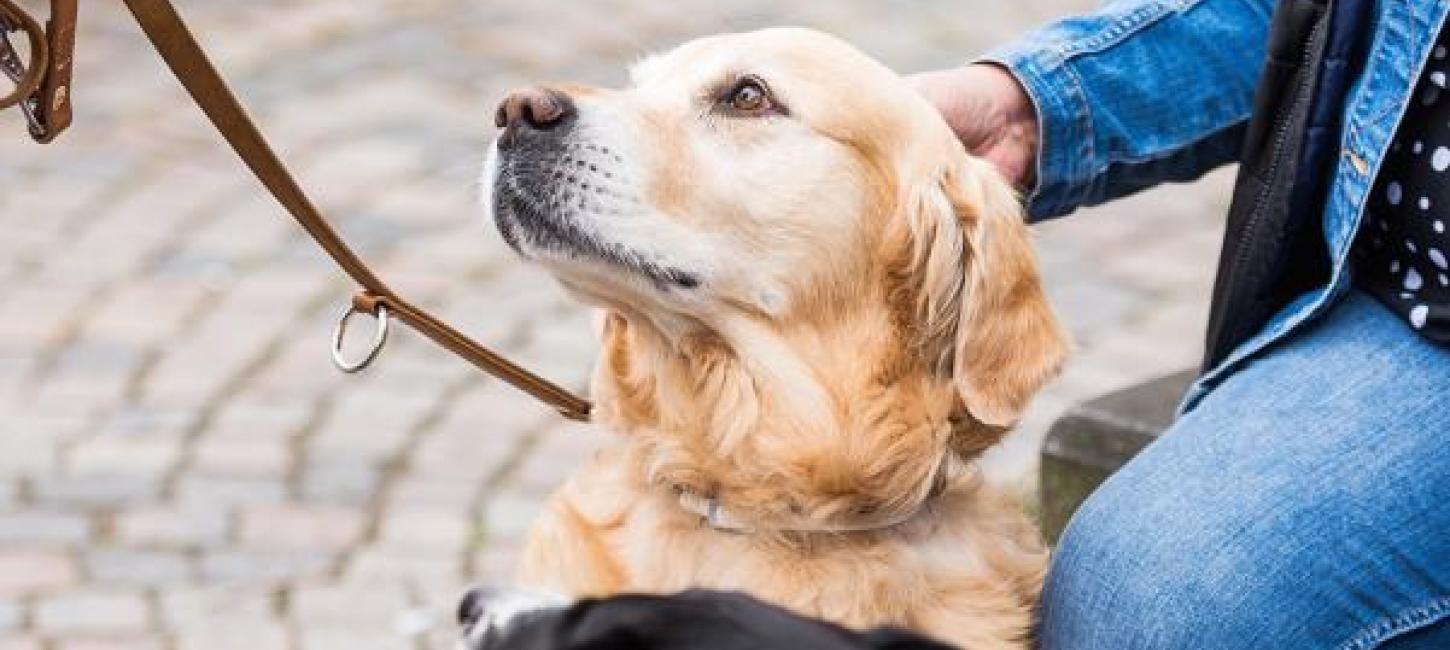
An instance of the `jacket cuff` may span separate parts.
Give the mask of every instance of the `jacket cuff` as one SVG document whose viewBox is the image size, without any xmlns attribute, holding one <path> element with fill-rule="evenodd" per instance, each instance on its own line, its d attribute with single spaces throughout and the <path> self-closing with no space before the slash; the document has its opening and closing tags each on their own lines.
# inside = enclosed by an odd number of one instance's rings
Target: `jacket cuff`
<svg viewBox="0 0 1450 650">
<path fill-rule="evenodd" d="M 1094 141 L 1090 109 L 1080 81 L 1055 50 L 1033 42 L 1028 40 L 990 51 L 973 62 L 998 64 L 1012 74 L 1027 93 L 1035 108 L 1039 128 L 1035 167 L 1035 185 L 1026 195 L 1027 219 L 1034 222 L 1070 213 L 1087 199 L 1093 175 Z"/>
</svg>

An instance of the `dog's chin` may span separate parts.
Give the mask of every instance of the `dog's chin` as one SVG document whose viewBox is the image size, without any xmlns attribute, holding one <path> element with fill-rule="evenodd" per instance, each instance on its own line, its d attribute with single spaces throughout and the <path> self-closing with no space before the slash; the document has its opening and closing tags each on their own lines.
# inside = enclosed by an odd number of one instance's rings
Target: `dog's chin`
<svg viewBox="0 0 1450 650">
<path fill-rule="evenodd" d="M 702 283 L 699 275 L 653 259 L 596 233 L 597 229 L 584 227 L 594 216 L 575 211 L 549 198 L 539 196 L 505 172 L 496 179 L 490 199 L 494 223 L 504 241 L 524 259 L 543 264 L 568 287 L 578 290 L 615 285 L 621 289 L 631 289 L 642 283 L 652 290 L 666 292 L 698 289 Z"/>
</svg>

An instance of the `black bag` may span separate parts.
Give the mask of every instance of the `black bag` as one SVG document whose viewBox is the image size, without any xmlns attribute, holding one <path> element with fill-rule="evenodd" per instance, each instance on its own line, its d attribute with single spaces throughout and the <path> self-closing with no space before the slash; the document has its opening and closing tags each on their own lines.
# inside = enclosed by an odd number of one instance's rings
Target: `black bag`
<svg viewBox="0 0 1450 650">
<path fill-rule="evenodd" d="M 1270 30 L 1267 55 L 1244 145 L 1215 283 L 1206 344 L 1205 371 L 1221 363 L 1233 349 L 1257 333 L 1275 313 L 1296 297 L 1328 281 L 1331 267 L 1321 227 L 1325 193 L 1337 152 L 1341 112 L 1349 86 L 1362 64 L 1361 51 L 1374 0 L 1281 0 L 1275 12 Z M 1339 66 L 1325 66 L 1331 60 L 1346 63 Z"/>
</svg>

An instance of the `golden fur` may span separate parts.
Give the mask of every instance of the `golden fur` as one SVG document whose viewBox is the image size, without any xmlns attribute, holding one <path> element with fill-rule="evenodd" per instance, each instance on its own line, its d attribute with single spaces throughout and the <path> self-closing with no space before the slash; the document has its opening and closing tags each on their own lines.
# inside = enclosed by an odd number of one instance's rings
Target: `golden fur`
<svg viewBox="0 0 1450 650">
<path fill-rule="evenodd" d="M 619 91 L 571 89 L 587 132 L 625 153 L 651 226 L 638 242 L 685 233 L 665 250 L 699 250 L 679 259 L 709 269 L 702 290 L 671 292 L 582 261 L 539 257 L 568 289 L 608 311 L 593 389 L 596 423 L 619 438 L 558 491 L 529 537 L 520 578 L 528 585 L 590 596 L 629 591 L 669 592 L 695 586 L 741 589 L 801 612 L 857 626 L 904 624 L 972 649 L 1025 647 L 1047 553 L 1020 506 L 977 481 L 970 461 L 1002 436 L 1066 354 L 1065 338 L 1043 295 L 1027 231 L 1014 193 L 988 164 L 967 155 L 934 111 L 893 73 L 834 38 L 804 30 L 784 29 L 702 39 L 639 65 L 632 87 Z M 789 108 L 789 115 L 755 119 L 701 119 L 711 88 L 743 70 L 763 76 Z M 755 532 L 710 529 L 677 498 L 680 490 L 715 498 Z M 811 521 L 827 528 L 903 519 L 904 524 L 863 532 L 791 532 L 792 522 Z M 944 490 L 931 489 L 943 463 L 954 468 Z M 627 223 L 599 220 L 600 231 L 626 234 Z M 692 248 L 696 232 L 711 243 Z"/>
</svg>

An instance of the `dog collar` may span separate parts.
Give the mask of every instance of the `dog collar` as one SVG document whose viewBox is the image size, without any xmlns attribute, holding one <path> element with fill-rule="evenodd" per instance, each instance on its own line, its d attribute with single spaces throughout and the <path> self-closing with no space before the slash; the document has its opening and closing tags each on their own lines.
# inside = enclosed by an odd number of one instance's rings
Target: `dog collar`
<svg viewBox="0 0 1450 650">
<path fill-rule="evenodd" d="M 681 488 L 676 489 L 679 503 L 685 510 L 701 517 L 706 525 L 715 530 L 742 534 L 755 532 L 755 528 L 747 525 L 727 511 L 721 504 L 719 498 L 702 496 L 691 491 Z"/>
<path fill-rule="evenodd" d="M 919 507 L 914 510 L 883 521 L 854 524 L 850 523 L 832 524 L 799 516 L 786 525 L 766 529 L 746 524 L 745 520 L 733 514 L 717 497 L 701 495 L 687 488 L 678 486 L 674 488 L 678 502 L 684 510 L 700 517 L 704 524 L 715 530 L 738 534 L 750 534 L 760 532 L 805 533 L 851 533 L 881 531 L 903 525 L 929 509 L 935 498 L 945 491 L 950 473 L 951 460 L 947 457 L 939 466 L 933 476 L 929 492 Z"/>
</svg>

